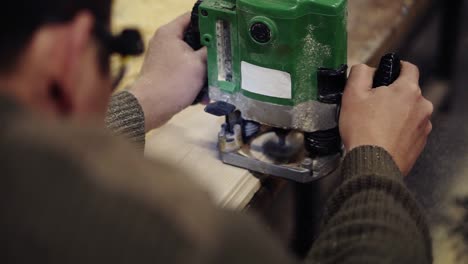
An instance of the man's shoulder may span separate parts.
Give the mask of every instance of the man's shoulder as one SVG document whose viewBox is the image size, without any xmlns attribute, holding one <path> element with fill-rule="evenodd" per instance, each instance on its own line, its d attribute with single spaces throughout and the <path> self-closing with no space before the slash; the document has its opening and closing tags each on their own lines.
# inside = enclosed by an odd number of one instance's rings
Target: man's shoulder
<svg viewBox="0 0 468 264">
<path fill-rule="evenodd" d="M 20 173 L 25 174 L 25 179 L 36 176 L 48 178 L 61 177 L 77 177 L 100 190 L 114 192 L 143 201 L 172 215 L 188 215 L 211 210 L 211 201 L 203 191 L 192 181 L 187 172 L 182 171 L 161 161 L 154 160 L 148 161 L 133 144 L 113 135 L 105 129 L 97 126 L 68 122 L 45 121 L 33 116 L 28 115 L 16 118 L 0 134 L 0 156 L 6 157 L 0 164 L 0 171 L 9 168 L 10 173 L 16 174 Z M 174 200 L 181 204 L 178 208 L 174 206 Z"/>
<path fill-rule="evenodd" d="M 131 145 L 111 135 L 108 131 L 95 125 L 62 121 L 46 120 L 28 113 L 22 113 L 18 112 L 2 118 L 4 125 L 0 130 L 0 170 L 8 172 L 15 175 L 24 174 L 28 177 L 35 175 L 39 177 L 47 177 L 51 174 L 57 174 L 76 175 L 83 179 L 95 177 L 98 173 L 95 164 L 99 162 L 103 164 L 110 163 L 106 160 L 122 153 L 129 153 L 129 155 L 140 155 Z M 120 166 L 124 164 L 116 164 L 113 166 Z"/>
<path fill-rule="evenodd" d="M 38 152 L 42 153 L 47 152 L 59 152 L 61 157 L 79 158 L 88 153 L 95 152 L 99 149 L 101 152 L 108 151 L 114 146 L 119 145 L 122 147 L 129 148 L 132 152 L 132 147 L 127 145 L 123 141 L 111 136 L 109 132 L 104 129 L 92 124 L 88 124 L 66 121 L 56 121 L 43 119 L 37 116 L 22 113 L 16 115 L 8 120 L 6 126 L 1 129 L 0 136 L 0 140 L 4 148 L 8 148 L 10 152 L 22 152 L 23 155 L 33 156 L 37 156 Z"/>
</svg>

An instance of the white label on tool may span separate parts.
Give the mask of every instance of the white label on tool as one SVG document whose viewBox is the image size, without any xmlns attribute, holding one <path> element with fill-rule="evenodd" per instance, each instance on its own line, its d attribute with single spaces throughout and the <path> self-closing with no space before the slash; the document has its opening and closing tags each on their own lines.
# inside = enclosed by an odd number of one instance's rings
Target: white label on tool
<svg viewBox="0 0 468 264">
<path fill-rule="evenodd" d="M 292 86 L 291 75 L 286 72 L 271 69 L 258 66 L 242 61 L 241 65 L 242 83 L 242 89 L 250 92 L 262 95 L 279 98 L 286 99 L 292 99 Z"/>
</svg>

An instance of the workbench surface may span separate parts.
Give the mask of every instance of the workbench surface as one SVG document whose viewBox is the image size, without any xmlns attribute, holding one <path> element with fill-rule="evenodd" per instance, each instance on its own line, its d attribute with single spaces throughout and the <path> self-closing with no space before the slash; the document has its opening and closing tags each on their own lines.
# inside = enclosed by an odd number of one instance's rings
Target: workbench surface
<svg viewBox="0 0 468 264">
<path fill-rule="evenodd" d="M 382 54 L 399 45 L 405 33 L 412 28 L 412 23 L 429 5 L 430 0 L 349 0 L 349 24 L 348 28 L 349 36 L 348 60 L 350 65 L 361 63 L 368 63 L 375 64 Z M 159 26 L 169 22 L 179 15 L 191 10 L 194 0 L 125 0 L 116 0 L 114 6 L 114 26 L 116 30 L 130 26 L 136 26 L 142 31 L 147 42 Z M 129 74 L 125 80 L 125 84 L 130 84 L 138 74 L 143 58 L 132 60 L 132 66 Z"/>
<path fill-rule="evenodd" d="M 165 160 L 191 172 L 200 184 L 207 188 L 216 202 L 221 206 L 237 209 L 243 209 L 260 187 L 260 182 L 246 171 L 222 164 L 219 160 L 216 146 L 217 136 L 222 120 L 205 114 L 201 105 L 185 110 L 163 127 L 148 134 L 146 152 L 148 157 Z M 407 33 L 411 30 L 415 20 L 425 9 L 429 4 L 430 0 L 349 0 L 349 64 L 365 63 L 376 64 L 381 56 L 388 51 L 398 46 Z M 136 26 L 141 29 L 147 42 L 158 27 L 192 8 L 194 0 L 116 0 L 114 8 L 114 25 L 115 29 L 131 26 Z M 124 81 L 124 85 L 130 85 L 137 76 L 142 62 L 141 58 L 131 61 L 129 74 Z"/>
</svg>

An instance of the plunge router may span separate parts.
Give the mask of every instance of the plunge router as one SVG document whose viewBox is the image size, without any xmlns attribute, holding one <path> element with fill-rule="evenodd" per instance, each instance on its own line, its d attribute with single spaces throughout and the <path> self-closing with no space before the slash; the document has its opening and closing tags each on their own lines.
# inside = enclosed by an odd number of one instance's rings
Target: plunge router
<svg viewBox="0 0 468 264">
<path fill-rule="evenodd" d="M 347 78 L 347 0 L 203 0 L 196 3 L 192 13 L 192 23 L 184 38 L 195 50 L 205 45 L 208 50 L 208 71 L 207 92 L 214 103 L 207 106 L 206 112 L 227 118 L 218 136 L 220 154 L 223 162 L 264 174 L 280 177 L 302 183 L 312 182 L 330 174 L 338 168 L 342 158 L 342 146 L 338 125 L 340 104 Z M 387 58 L 390 62 L 391 70 L 395 57 Z M 389 81 L 389 71 L 384 68 L 384 74 Z"/>
</svg>

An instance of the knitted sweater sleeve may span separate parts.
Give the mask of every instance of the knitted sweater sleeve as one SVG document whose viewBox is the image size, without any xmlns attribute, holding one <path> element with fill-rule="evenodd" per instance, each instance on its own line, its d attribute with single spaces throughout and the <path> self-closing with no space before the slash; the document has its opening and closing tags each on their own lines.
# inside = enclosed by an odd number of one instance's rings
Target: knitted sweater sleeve
<svg viewBox="0 0 468 264">
<path fill-rule="evenodd" d="M 138 101 L 131 93 L 124 91 L 112 96 L 108 109 L 106 119 L 106 124 L 108 128 L 116 134 L 125 137 L 138 145 L 142 148 L 144 148 L 145 142 L 145 120 L 144 113 Z"/>
<path fill-rule="evenodd" d="M 328 203 L 323 220 L 323 228 L 308 257 L 310 263 L 388 263 L 412 264 L 419 263 L 432 263 L 432 249 L 429 231 L 425 218 L 418 204 L 404 184 L 402 175 L 389 153 L 380 147 L 364 146 L 356 149 L 349 153 L 344 161 L 342 170 L 345 181 L 334 194 Z"/>
<path fill-rule="evenodd" d="M 323 264 L 332 263 L 346 264 L 351 263 L 396 263 L 407 264 L 432 263 L 432 249 L 429 231 L 426 221 L 421 209 L 409 190 L 405 186 L 402 175 L 389 153 L 380 147 L 364 146 L 349 152 L 343 163 L 342 172 L 345 181 L 334 194 L 328 203 L 323 219 L 322 232 L 311 250 L 306 262 Z M 118 135 L 124 136 L 143 147 L 145 142 L 145 125 L 144 114 L 136 98 L 128 92 L 122 92 L 112 97 L 106 120 L 107 126 Z"/>
</svg>

